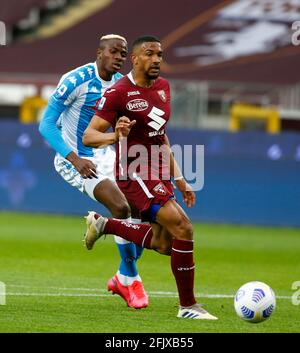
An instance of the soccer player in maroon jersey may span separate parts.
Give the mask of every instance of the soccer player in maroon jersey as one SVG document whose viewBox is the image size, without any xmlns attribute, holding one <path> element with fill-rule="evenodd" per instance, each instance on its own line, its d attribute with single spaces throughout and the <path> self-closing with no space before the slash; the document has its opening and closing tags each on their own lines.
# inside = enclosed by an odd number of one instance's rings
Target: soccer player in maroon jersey
<svg viewBox="0 0 300 353">
<path fill-rule="evenodd" d="M 87 217 L 87 229 L 84 240 L 87 248 L 91 249 L 98 238 L 104 234 L 114 234 L 149 249 L 153 249 L 163 254 L 171 255 L 171 267 L 176 281 L 180 303 L 179 311 L 177 316 L 184 318 L 217 320 L 197 303 L 194 294 L 193 227 L 187 215 L 175 199 L 170 176 L 174 178 L 177 188 L 182 192 L 184 203 L 191 208 L 195 202 L 195 195 L 188 183 L 184 179 L 171 151 L 165 128 L 170 115 L 170 89 L 168 81 L 160 76 L 160 65 L 162 61 L 162 50 L 160 40 L 153 36 L 144 36 L 139 38 L 133 43 L 132 64 L 132 71 L 107 90 L 99 104 L 99 109 L 94 116 L 84 134 L 83 143 L 95 147 L 100 147 L 110 143 L 116 143 L 117 154 L 115 171 L 117 184 L 128 200 L 129 204 L 140 211 L 142 219 L 151 223 L 139 225 L 104 217 L 91 211 Z M 105 132 L 111 125 L 115 131 L 110 133 Z M 158 148 L 162 153 L 154 153 Z"/>
</svg>

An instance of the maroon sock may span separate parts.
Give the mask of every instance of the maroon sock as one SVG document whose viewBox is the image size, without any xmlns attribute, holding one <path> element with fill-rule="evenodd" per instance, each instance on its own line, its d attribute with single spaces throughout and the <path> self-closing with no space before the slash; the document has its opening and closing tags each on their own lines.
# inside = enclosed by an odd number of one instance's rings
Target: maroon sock
<svg viewBox="0 0 300 353">
<path fill-rule="evenodd" d="M 190 306 L 196 303 L 194 295 L 194 269 L 195 267 L 193 259 L 193 241 L 183 240 L 174 239 L 172 244 L 171 261 L 171 265 L 172 271 L 176 280 L 180 303 L 180 305 L 185 307 Z"/>
<path fill-rule="evenodd" d="M 119 236 L 138 245 L 148 249 L 152 249 L 151 246 L 151 242 L 153 234 L 151 226 L 146 224 L 136 224 L 125 221 L 109 218 L 105 226 L 104 231 L 105 233 L 112 234 Z"/>
</svg>

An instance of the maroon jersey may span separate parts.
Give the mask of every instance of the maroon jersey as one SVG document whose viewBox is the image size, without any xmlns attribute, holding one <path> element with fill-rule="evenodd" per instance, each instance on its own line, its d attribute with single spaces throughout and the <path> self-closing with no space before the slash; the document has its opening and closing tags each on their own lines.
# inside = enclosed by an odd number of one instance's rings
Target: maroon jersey
<svg viewBox="0 0 300 353">
<path fill-rule="evenodd" d="M 110 123 L 114 128 L 119 117 L 125 116 L 132 120 L 136 120 L 136 124 L 132 128 L 129 134 L 126 142 L 127 146 L 126 153 L 123 149 L 123 142 L 120 149 L 120 141 L 116 146 L 116 178 L 122 178 L 128 172 L 129 178 L 135 169 L 142 179 L 162 179 L 162 172 L 166 177 L 169 173 L 169 158 L 164 154 L 159 152 L 159 148 L 165 144 L 165 128 L 170 116 L 170 90 L 168 81 L 162 78 L 157 78 L 150 88 L 145 88 L 135 85 L 131 73 L 121 79 L 109 89 L 104 94 L 99 104 L 100 110 L 97 110 L 96 114 Z M 124 152 L 128 169 L 124 173 L 124 164 L 119 164 L 120 157 L 124 161 Z M 147 153 L 140 153 L 140 151 L 146 151 Z M 134 169 L 129 167 L 134 165 Z"/>
</svg>

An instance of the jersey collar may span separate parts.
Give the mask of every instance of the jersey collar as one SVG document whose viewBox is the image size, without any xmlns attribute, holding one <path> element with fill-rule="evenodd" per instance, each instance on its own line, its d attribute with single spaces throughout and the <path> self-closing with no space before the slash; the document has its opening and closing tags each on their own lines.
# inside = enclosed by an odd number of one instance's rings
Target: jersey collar
<svg viewBox="0 0 300 353">
<path fill-rule="evenodd" d="M 136 85 L 136 83 L 133 77 L 132 72 L 133 71 L 130 71 L 127 76 L 131 82 L 135 85 Z"/>
<path fill-rule="evenodd" d="M 137 85 L 133 77 L 132 72 L 131 70 L 127 75 L 128 79 L 136 86 L 142 88 L 148 88 L 146 87 L 142 87 Z M 151 87 L 153 87 L 156 81 L 155 79 Z"/>
<path fill-rule="evenodd" d="M 96 78 L 97 77 L 101 82 L 102 80 L 99 74 L 97 64 L 96 62 L 93 63 L 94 65 Z"/>
<path fill-rule="evenodd" d="M 106 84 L 114 83 L 115 81 L 115 75 L 116 74 L 112 75 L 112 79 L 109 81 L 107 81 L 100 77 L 98 70 L 97 64 L 98 63 L 94 62 L 95 74 L 97 78 L 100 82 L 105 85 Z"/>
</svg>

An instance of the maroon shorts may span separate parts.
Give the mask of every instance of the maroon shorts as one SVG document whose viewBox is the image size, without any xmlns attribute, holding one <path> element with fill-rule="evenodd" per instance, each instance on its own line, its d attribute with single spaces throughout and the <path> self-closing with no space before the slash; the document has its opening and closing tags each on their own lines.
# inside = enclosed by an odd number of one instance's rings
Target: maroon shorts
<svg viewBox="0 0 300 353">
<path fill-rule="evenodd" d="M 142 216 L 146 213 L 152 204 L 158 204 L 162 206 L 170 199 L 175 197 L 173 191 L 173 187 L 171 181 L 167 180 L 162 181 L 160 180 L 143 180 L 138 177 L 134 180 L 129 180 L 123 181 L 117 180 L 117 184 L 120 189 L 124 194 L 129 203 L 139 210 Z M 141 217 L 145 219 L 147 217 Z"/>
</svg>

